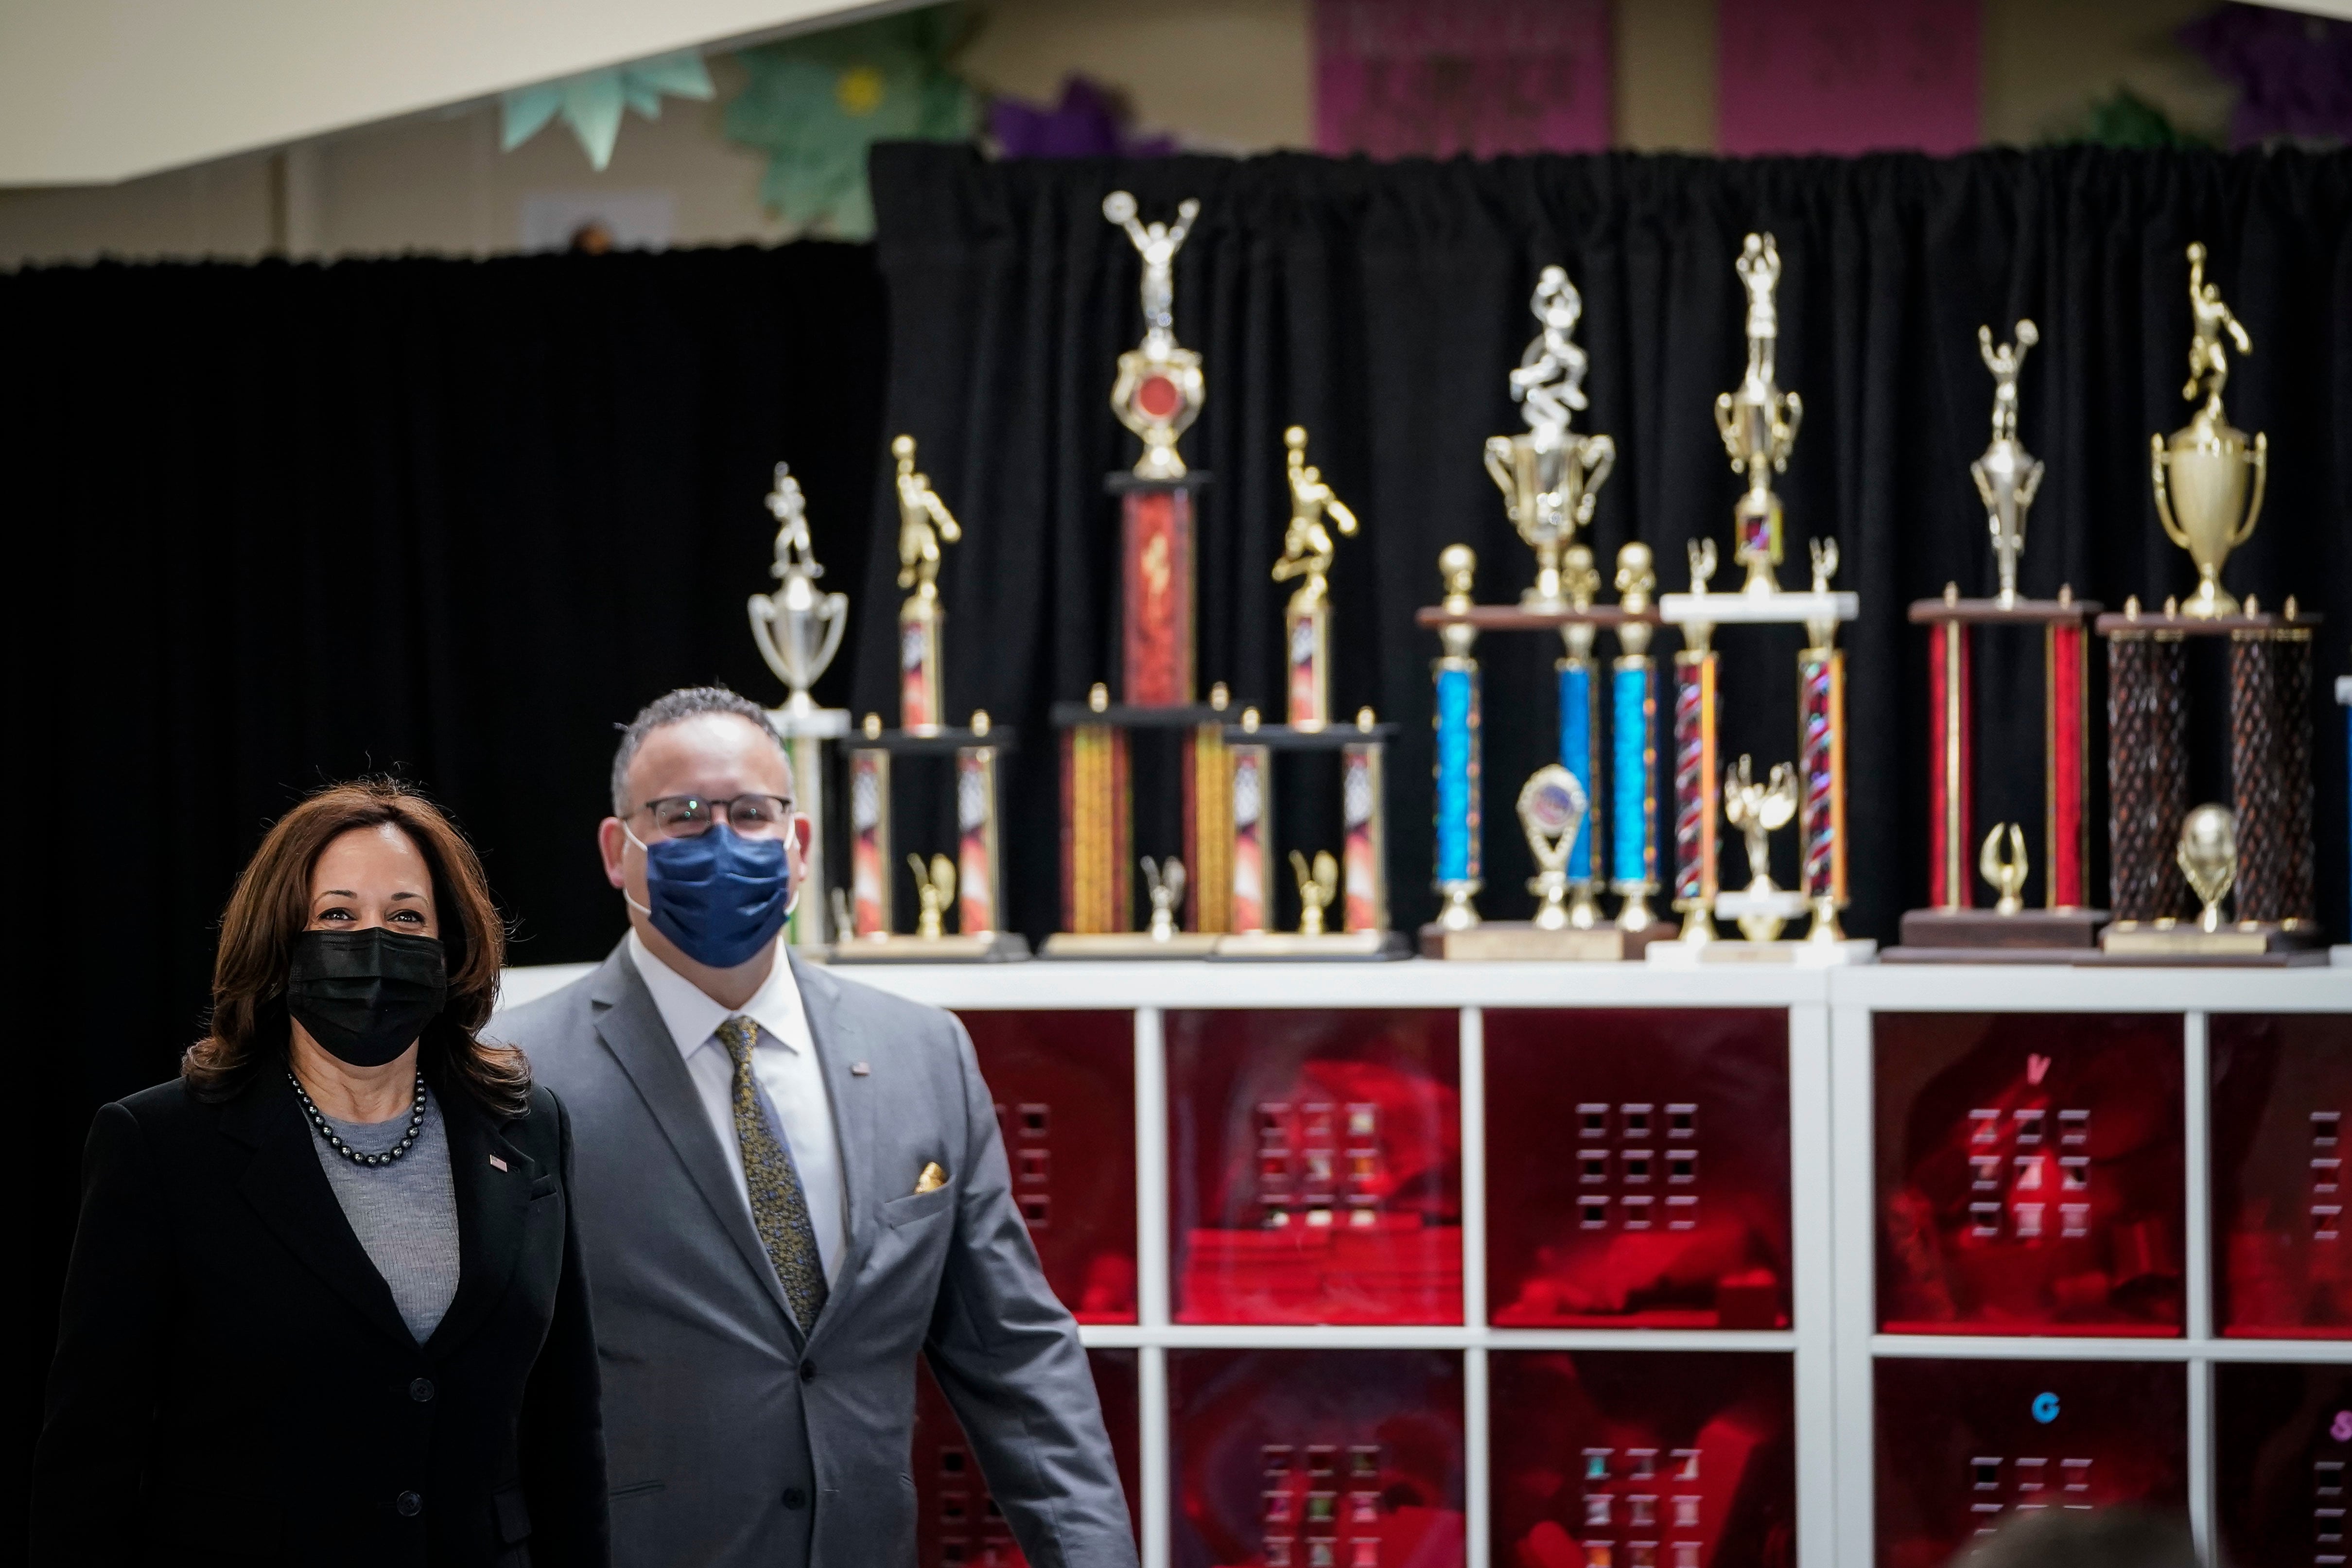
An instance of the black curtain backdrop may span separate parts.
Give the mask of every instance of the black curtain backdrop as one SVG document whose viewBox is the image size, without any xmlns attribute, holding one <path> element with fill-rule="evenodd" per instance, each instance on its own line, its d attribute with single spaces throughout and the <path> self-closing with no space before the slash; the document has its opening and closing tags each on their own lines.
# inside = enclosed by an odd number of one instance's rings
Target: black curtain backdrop
<svg viewBox="0 0 2352 1568">
<path fill-rule="evenodd" d="M 9 778 L 12 1054 L 26 1079 L 18 1104 L 22 1396 L 11 1436 L 29 1445 L 75 1209 L 80 1146 L 95 1105 L 166 1079 L 200 1023 L 221 905 L 266 824 L 321 781 L 395 769 L 455 809 L 518 927 L 517 963 L 596 958 L 625 927 L 593 847 L 617 724 L 666 688 L 720 679 L 767 702 L 783 695 L 750 640 L 744 601 L 768 586 L 774 523 L 761 503 L 781 458 L 803 483 L 821 558 L 855 584 L 878 467 L 884 305 L 870 247 L 814 245 L 663 255 L 55 269 L 0 278 L 0 461 L 9 521 L 8 667 L 22 714 Z M 846 697 L 845 664 L 819 695 Z"/>
<path fill-rule="evenodd" d="M 2189 560 L 2162 537 L 2150 500 L 2147 437 L 2186 423 L 2187 242 L 2207 243 L 2211 275 L 2255 342 L 2227 386 L 2233 422 L 2271 437 L 2271 489 L 2259 531 L 2225 574 L 2233 590 L 2327 612 L 2315 685 L 2322 919 L 2345 931 L 2345 754 L 2329 679 L 2346 669 L 2352 600 L 2352 156 L 2053 152 L 1743 161 L 1613 155 L 1381 164 L 1307 157 L 991 163 L 963 150 L 897 145 L 873 157 L 878 248 L 893 306 L 887 428 L 918 437 L 924 466 L 968 529 L 944 569 L 949 713 L 982 706 L 1025 736 L 1012 774 L 1007 875 L 1016 923 L 1036 935 L 1056 921 L 1056 800 L 1046 705 L 1117 678 L 1117 508 L 1102 479 L 1138 453 L 1107 407 L 1116 355 L 1140 337 L 1136 254 L 1098 209 L 1107 192 L 1132 189 L 1149 221 L 1197 195 L 1203 212 L 1176 265 L 1178 338 L 1204 354 L 1209 398 L 1183 451 L 1216 477 L 1201 507 L 1199 669 L 1279 717 L 1282 588 L 1268 580 L 1287 515 L 1281 431 L 1302 422 L 1327 481 L 1364 518 L 1364 537 L 1340 542 L 1333 576 L 1337 710 L 1369 704 L 1403 727 L 1391 771 L 1392 900 L 1401 925 L 1431 914 L 1430 661 L 1438 649 L 1412 612 L 1437 599 L 1436 553 L 1457 540 L 1478 551 L 1481 602 L 1514 601 L 1534 572 L 1480 463 L 1484 438 L 1523 428 L 1505 379 L 1537 328 L 1528 301 L 1540 267 L 1562 262 L 1581 291 L 1591 406 L 1578 426 L 1614 437 L 1619 464 L 1601 496 L 1592 541 L 1605 565 L 1630 539 L 1654 545 L 1664 590 L 1686 587 L 1685 542 L 1718 542 L 1718 588 L 1737 588 L 1728 527 L 1738 489 L 1712 420 L 1712 399 L 1739 380 L 1745 298 L 1731 265 L 1748 229 L 1773 230 L 1780 255 L 1779 381 L 1804 396 L 1806 420 L 1785 476 L 1789 587 L 1804 584 L 1807 538 L 1836 535 L 1864 618 L 1847 629 L 1853 932 L 1891 942 L 1902 910 L 1927 902 L 1926 639 L 1905 608 L 1953 581 L 1972 596 L 1996 585 L 1983 513 L 1966 469 L 1988 441 L 1991 388 L 1975 333 L 2030 315 L 2042 333 L 2022 375 L 2022 437 L 2047 466 L 2021 571 L 2025 592 L 2155 604 L 2194 584 Z M 1553 638 L 1486 637 L 1486 913 L 1525 918 L 1530 858 L 1511 809 L 1519 784 L 1554 745 Z M 1979 642 L 1978 821 L 2026 823 L 2040 893 L 2042 677 L 2039 637 L 1996 635 Z M 1723 632 L 1726 754 L 1794 760 L 1797 630 Z M 855 689 L 859 708 L 893 710 L 890 620 L 865 616 Z M 2221 690 L 2200 659 L 2199 798 L 2226 797 Z M 893 601 L 891 538 L 877 526 L 862 597 Z M 2104 787 L 2093 802 L 2093 889 L 2105 893 Z M 1788 886 L 1796 868 L 1793 829 L 1776 836 L 1776 877 Z M 1725 881 L 1747 875 L 1734 843 Z"/>
</svg>

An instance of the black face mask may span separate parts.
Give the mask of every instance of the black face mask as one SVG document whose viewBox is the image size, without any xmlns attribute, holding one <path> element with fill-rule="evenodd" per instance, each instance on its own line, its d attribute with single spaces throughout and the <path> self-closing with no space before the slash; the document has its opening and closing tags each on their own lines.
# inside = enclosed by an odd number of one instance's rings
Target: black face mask
<svg viewBox="0 0 2352 1568">
<path fill-rule="evenodd" d="M 446 958 L 439 940 L 375 928 L 352 931 L 310 930 L 296 937 L 286 996 L 288 1010 L 326 1051 L 353 1067 L 378 1067 L 396 1058 L 443 1008 L 446 993 Z"/>
</svg>

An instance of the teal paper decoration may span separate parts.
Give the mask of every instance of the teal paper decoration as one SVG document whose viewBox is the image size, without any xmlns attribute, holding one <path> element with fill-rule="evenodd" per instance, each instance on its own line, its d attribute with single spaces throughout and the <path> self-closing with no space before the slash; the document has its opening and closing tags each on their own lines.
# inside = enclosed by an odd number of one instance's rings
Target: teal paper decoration
<svg viewBox="0 0 2352 1568">
<path fill-rule="evenodd" d="M 869 146 L 880 140 L 964 141 L 975 135 L 981 116 L 979 98 L 944 62 L 966 32 L 964 13 L 952 5 L 904 14 L 745 50 L 736 57 L 750 76 L 746 89 L 726 107 L 725 130 L 731 141 L 766 152 L 770 162 L 761 187 L 763 201 L 793 232 L 865 240 L 875 226 L 866 169 Z"/>
<path fill-rule="evenodd" d="M 658 119 L 664 95 L 703 100 L 713 99 L 716 89 L 698 52 L 687 50 L 507 92 L 501 96 L 503 149 L 511 152 L 560 116 L 572 130 L 593 168 L 601 172 L 608 166 L 625 108 L 648 120 Z"/>
</svg>

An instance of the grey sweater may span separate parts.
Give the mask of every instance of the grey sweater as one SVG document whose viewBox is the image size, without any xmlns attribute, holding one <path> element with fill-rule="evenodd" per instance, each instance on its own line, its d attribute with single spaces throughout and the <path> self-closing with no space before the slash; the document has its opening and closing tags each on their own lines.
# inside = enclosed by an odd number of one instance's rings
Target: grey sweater
<svg viewBox="0 0 2352 1568">
<path fill-rule="evenodd" d="M 437 1101 L 428 1092 L 425 1115 L 416 1143 L 399 1160 L 386 1166 L 362 1167 L 343 1157 L 314 1134 L 313 1142 L 328 1180 L 352 1230 L 388 1286 L 404 1321 L 420 1346 L 428 1341 L 454 1299 L 459 1283 L 459 1233 L 446 1127 Z M 405 1133 L 410 1115 L 406 1110 L 390 1121 L 368 1123 L 326 1119 L 347 1145 L 362 1153 L 383 1153 L 396 1145 Z"/>
</svg>

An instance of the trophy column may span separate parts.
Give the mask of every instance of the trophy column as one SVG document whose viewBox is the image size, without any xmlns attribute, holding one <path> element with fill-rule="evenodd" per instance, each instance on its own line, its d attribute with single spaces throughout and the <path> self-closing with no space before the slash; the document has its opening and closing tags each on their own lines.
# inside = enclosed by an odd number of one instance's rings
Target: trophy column
<svg viewBox="0 0 2352 1568">
<path fill-rule="evenodd" d="M 2050 622 L 2045 628 L 2045 905 L 2052 910 L 2082 910 L 2085 904 L 2088 877 L 2087 768 L 2087 700 L 2086 620 L 2100 608 L 2096 603 L 2074 601 L 2069 589 L 2062 585 L 2058 604 L 2077 609 L 2077 618 Z"/>
<path fill-rule="evenodd" d="M 1243 737 L 1226 745 L 1231 766 L 1231 813 L 1232 831 L 1229 930 L 1235 933 L 1263 935 L 1274 930 L 1276 852 L 1272 830 L 1269 748 L 1250 738 L 1259 728 L 1257 710 L 1246 709 L 1242 716 Z"/>
<path fill-rule="evenodd" d="M 890 759 L 888 752 L 874 746 L 857 746 L 850 750 L 851 875 L 849 899 L 849 931 L 836 933 L 836 938 L 885 939 L 893 931 L 892 894 L 894 877 L 890 838 Z M 881 733 L 879 715 L 868 714 L 863 732 L 867 740 L 877 740 Z"/>
<path fill-rule="evenodd" d="M 1600 711 L 1602 700 L 1601 672 L 1593 653 L 1597 624 L 1588 620 L 1565 625 L 1559 629 L 1567 653 L 1556 665 L 1560 761 L 1582 793 L 1588 805 L 1569 848 L 1565 870 L 1569 884 L 1570 925 L 1589 930 L 1601 921 L 1596 893 L 1601 879 L 1595 859 L 1603 837 L 1604 815 L 1601 807 L 1603 745 Z M 1579 543 L 1567 552 L 1563 576 L 1569 585 L 1570 609 L 1590 610 L 1597 574 L 1589 548 Z"/>
<path fill-rule="evenodd" d="M 958 825 L 959 929 L 965 935 L 1001 931 L 1001 848 L 998 821 L 999 747 L 992 742 L 959 746 L 955 752 Z M 985 710 L 975 710 L 971 730 L 976 738 L 987 738 L 992 726 Z"/>
<path fill-rule="evenodd" d="M 1930 900 L 1935 908 L 1954 912 L 1969 907 L 1971 884 L 1968 858 L 1972 841 L 1972 723 L 1969 641 L 1965 625 L 1956 618 L 1937 623 L 1930 631 Z M 1948 597 L 1957 603 L 1957 588 Z"/>
<path fill-rule="evenodd" d="M 1711 624 L 1696 618 L 1681 625 L 1685 647 L 1675 655 L 1675 873 L 1673 907 L 1685 915 L 1681 939 L 1700 943 L 1713 939 L 1712 910 L 1719 889 L 1717 853 L 1717 818 L 1721 809 L 1717 747 L 1717 657 L 1711 647 Z M 1700 595 L 1714 566 L 1713 542 L 1691 546 L 1694 584 Z"/>
<path fill-rule="evenodd" d="M 1089 717 L 1108 711 L 1108 689 L 1098 683 L 1092 689 L 1085 715 L 1060 730 L 1063 844 L 1063 931 L 1088 934 L 1123 932 L 1132 930 L 1129 879 L 1128 738 L 1124 731 Z"/>
<path fill-rule="evenodd" d="M 2231 790 L 2237 822 L 2236 913 L 2240 921 L 2294 927 L 2314 922 L 2315 909 L 2311 775 L 2307 718 L 2310 693 L 2312 634 L 2309 626 L 2295 625 L 2295 608 L 2290 601 L 2284 626 L 2231 633 L 2229 658 Z"/>
<path fill-rule="evenodd" d="M 2100 628 L 2108 640 L 2109 860 L 2111 916 L 2118 925 L 2168 920 L 2189 913 L 2187 887 L 2174 858 L 2174 837 L 2188 811 L 2188 713 L 2183 682 L 2184 647 L 2180 632 L 2139 626 L 2139 605 L 2134 597 L 2119 617 L 2101 617 Z"/>
<path fill-rule="evenodd" d="M 1435 856 L 1434 880 L 1443 903 L 1433 929 L 1437 932 L 1467 931 L 1480 921 L 1473 900 L 1482 886 L 1480 858 L 1480 673 L 1472 651 L 1477 634 L 1475 626 L 1457 622 L 1440 628 L 1443 655 L 1432 664 L 1435 690 L 1434 733 Z M 1475 555 L 1467 546 L 1455 544 L 1441 552 L 1439 565 L 1446 588 L 1444 608 L 1452 613 L 1471 609 Z"/>
<path fill-rule="evenodd" d="M 1617 629 L 1622 651 L 1612 672 L 1612 778 L 1614 791 L 1611 888 L 1623 899 L 1616 923 L 1627 932 L 1641 932 L 1654 922 L 1648 900 L 1657 889 L 1657 803 L 1655 792 L 1656 757 L 1654 733 L 1657 690 L 1654 663 L 1648 651 L 1653 627 L 1638 616 L 1647 612 L 1655 580 L 1650 548 L 1636 542 L 1620 549 L 1615 584 L 1621 595 L 1620 610 L 1627 617 Z"/>
<path fill-rule="evenodd" d="M 1808 942 L 1832 943 L 1843 941 L 1837 916 L 1847 901 L 1845 795 L 1845 748 L 1843 653 L 1832 644 L 1838 620 L 1832 615 L 1808 620 L 1810 642 L 1798 657 L 1800 700 L 1800 827 L 1801 849 L 1801 889 L 1812 909 Z M 1825 552 L 1822 542 L 1813 544 L 1818 574 L 1827 576 L 1819 563 Z M 1836 552 L 1832 545 L 1825 551 L 1832 571 Z"/>
<path fill-rule="evenodd" d="M 1358 714 L 1357 728 L 1363 739 L 1349 741 L 1341 749 L 1341 784 L 1343 828 L 1343 931 L 1350 932 L 1387 931 L 1390 917 L 1385 863 L 1385 745 L 1383 740 L 1370 738 L 1375 729 L 1372 710 L 1367 708 Z"/>
</svg>

